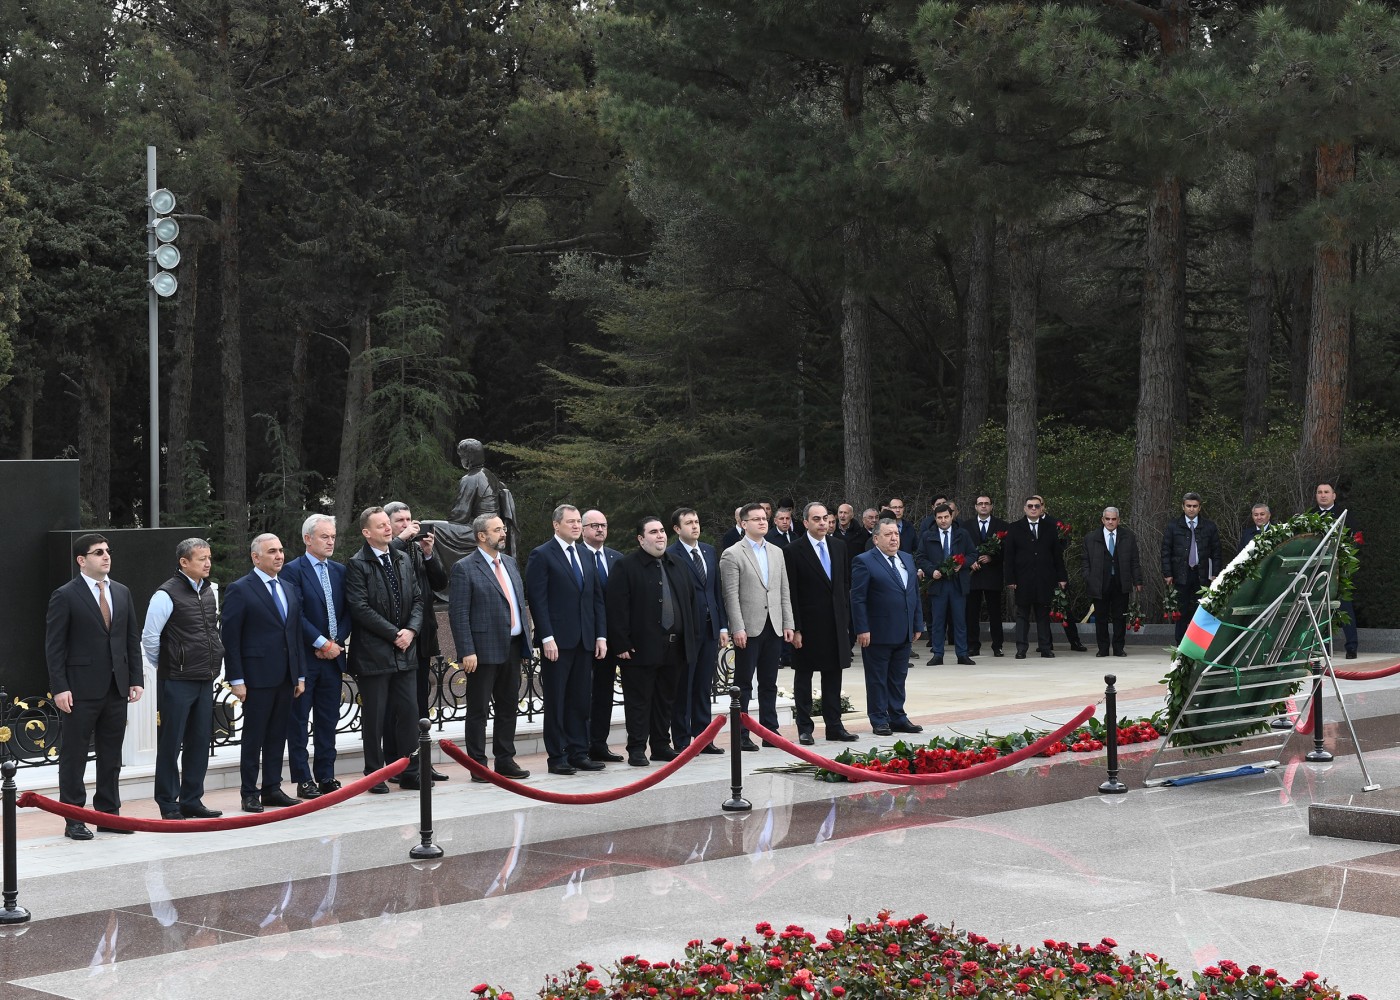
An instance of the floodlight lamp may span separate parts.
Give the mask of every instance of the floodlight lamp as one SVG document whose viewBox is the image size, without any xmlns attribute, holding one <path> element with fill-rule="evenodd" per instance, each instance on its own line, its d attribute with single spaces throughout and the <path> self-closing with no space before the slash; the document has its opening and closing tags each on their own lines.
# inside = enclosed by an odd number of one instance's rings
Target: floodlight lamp
<svg viewBox="0 0 1400 1000">
<path fill-rule="evenodd" d="M 161 218 L 156 221 L 153 228 L 157 240 L 163 243 L 173 242 L 179 235 L 179 225 L 173 218 Z"/>
<path fill-rule="evenodd" d="M 171 270 L 179 265 L 181 258 L 178 248 L 169 244 L 162 244 L 155 252 L 154 256 L 158 266 L 166 270 Z"/>
<path fill-rule="evenodd" d="M 160 188 L 151 193 L 149 197 L 149 203 L 152 209 L 159 215 L 168 215 L 176 208 L 176 199 L 172 192 L 164 188 Z"/>
<path fill-rule="evenodd" d="M 165 271 L 160 271 L 149 281 L 159 297 L 166 298 L 172 296 L 178 288 L 178 282 L 175 276 Z"/>
</svg>

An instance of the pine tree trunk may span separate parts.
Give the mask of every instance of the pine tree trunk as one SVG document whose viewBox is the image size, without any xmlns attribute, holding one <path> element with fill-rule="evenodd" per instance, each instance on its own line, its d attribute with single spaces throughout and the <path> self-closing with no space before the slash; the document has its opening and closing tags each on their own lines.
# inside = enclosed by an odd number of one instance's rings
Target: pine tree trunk
<svg viewBox="0 0 1400 1000">
<path fill-rule="evenodd" d="M 372 345 L 370 318 L 366 310 L 353 321 L 350 336 L 350 361 L 347 377 L 338 470 L 336 480 L 334 507 L 338 536 L 347 537 L 358 513 L 355 506 L 360 450 L 360 431 L 363 405 L 372 390 L 372 369 L 367 356 Z"/>
<path fill-rule="evenodd" d="M 1268 431 L 1267 405 L 1270 389 L 1270 360 L 1273 329 L 1273 305 L 1275 282 L 1272 269 L 1262 262 L 1258 244 L 1271 222 L 1276 189 L 1274 148 L 1271 144 L 1256 154 L 1255 169 L 1255 197 L 1252 237 L 1255 246 L 1251 261 L 1250 280 L 1247 305 L 1249 325 L 1245 356 L 1243 422 L 1243 441 L 1247 447 Z"/>
<path fill-rule="evenodd" d="M 1024 497 L 1037 491 L 1037 364 L 1035 338 L 1038 294 L 1038 277 L 1032 234 L 1026 222 L 1009 224 L 1007 232 L 1009 325 L 1008 330 L 1007 409 L 1007 518 L 1019 518 Z"/>
<path fill-rule="evenodd" d="M 958 447 L 958 464 L 955 495 L 965 503 L 982 487 L 983 468 L 982 457 L 976 446 L 978 436 L 988 418 L 991 383 L 992 286 L 995 243 L 995 217 L 988 215 L 976 219 L 970 243 L 968 288 L 964 304 L 964 350 L 960 433 Z"/>
<path fill-rule="evenodd" d="M 869 306 L 865 283 L 869 271 L 868 224 L 863 218 L 853 218 L 844 225 L 842 232 L 843 270 L 841 341 L 844 361 L 842 398 L 843 444 L 846 496 L 869 496 L 875 485 L 873 448 Z M 846 67 L 843 83 L 843 122 L 848 133 L 854 129 L 863 111 L 864 67 L 858 64 Z"/>
<path fill-rule="evenodd" d="M 1302 430 L 1297 463 L 1304 489 L 1321 480 L 1334 480 L 1340 468 L 1344 410 L 1346 399 L 1351 317 L 1345 294 L 1351 283 L 1351 246 L 1343 221 L 1330 211 L 1324 218 L 1324 232 L 1314 254 L 1311 334 Z M 1340 141 L 1317 148 L 1317 194 L 1324 207 L 1355 177 L 1355 146 Z"/>
<path fill-rule="evenodd" d="M 247 537 L 249 522 L 246 467 L 247 461 L 246 433 L 241 346 L 239 222 L 238 190 L 227 193 L 221 205 L 220 252 L 221 315 L 220 333 L 223 386 L 223 434 L 224 438 L 221 499 L 225 524 L 233 540 L 240 545 Z"/>
<path fill-rule="evenodd" d="M 1184 359 L 1180 348 L 1179 321 L 1184 309 L 1184 266 L 1185 204 L 1183 183 L 1179 177 L 1167 177 L 1154 187 L 1149 208 L 1143 293 L 1139 385 L 1131 510 L 1132 526 L 1145 553 L 1156 552 L 1170 501 L 1173 445 L 1178 388 L 1184 380 Z"/>
<path fill-rule="evenodd" d="M 192 241 L 184 257 L 178 298 L 176 304 L 172 342 L 168 357 L 169 369 L 165 468 L 167 513 L 174 524 L 179 524 L 186 511 L 185 467 L 192 399 L 195 329 L 199 284 L 199 249 L 197 241 Z"/>
<path fill-rule="evenodd" d="M 1304 406 L 1307 385 L 1310 333 L 1312 325 L 1313 277 L 1311 262 L 1301 263 L 1290 269 L 1290 369 L 1289 402 L 1296 410 Z M 1303 156 L 1298 178 L 1298 209 L 1302 209 L 1316 197 L 1317 174 L 1314 156 Z"/>
<path fill-rule="evenodd" d="M 306 383 L 311 331 L 304 324 L 298 324 L 293 334 L 291 369 L 291 383 L 288 395 L 288 416 L 286 426 L 286 448 L 298 471 L 304 468 L 303 446 L 308 394 Z"/>
</svg>

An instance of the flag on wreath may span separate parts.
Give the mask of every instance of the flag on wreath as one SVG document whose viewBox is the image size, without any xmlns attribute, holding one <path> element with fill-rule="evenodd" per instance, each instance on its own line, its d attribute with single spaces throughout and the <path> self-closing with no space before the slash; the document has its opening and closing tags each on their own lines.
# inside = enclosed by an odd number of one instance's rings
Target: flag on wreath
<svg viewBox="0 0 1400 1000">
<path fill-rule="evenodd" d="M 1199 605 L 1178 647 L 1178 654 L 1198 660 L 1204 660 L 1210 646 L 1223 622 Z"/>
</svg>

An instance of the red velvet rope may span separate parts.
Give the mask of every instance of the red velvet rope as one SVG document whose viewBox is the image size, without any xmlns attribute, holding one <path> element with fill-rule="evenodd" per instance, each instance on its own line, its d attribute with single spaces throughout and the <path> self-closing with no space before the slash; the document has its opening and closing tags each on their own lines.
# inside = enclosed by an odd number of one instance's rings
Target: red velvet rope
<svg viewBox="0 0 1400 1000">
<path fill-rule="evenodd" d="M 617 788 L 588 793 L 559 793 L 536 788 L 505 777 L 475 761 L 449 739 L 438 741 L 442 750 L 474 775 L 482 778 L 504 789 L 532 799 L 557 804 L 594 804 L 614 801 L 647 789 L 663 780 L 698 755 L 705 746 L 709 745 L 727 720 L 724 716 L 716 716 L 702 733 L 673 760 L 637 781 Z"/>
<path fill-rule="evenodd" d="M 1020 761 L 1036 755 L 1052 744 L 1074 731 L 1095 714 L 1095 705 L 1089 705 L 1059 729 L 1008 755 L 963 769 L 935 774 L 911 774 L 897 775 L 870 771 L 839 763 L 792 743 L 780 735 L 770 731 L 746 714 L 741 715 L 742 724 L 752 733 L 805 762 L 844 776 L 854 781 L 869 781 L 899 785 L 929 785 L 954 783 L 996 772 Z"/>
<path fill-rule="evenodd" d="M 1338 680 L 1363 681 L 1383 678 L 1400 673 L 1400 661 L 1387 667 L 1364 671 L 1334 669 L 1333 673 Z M 1312 731 L 1311 697 L 1309 697 L 1294 726 L 1295 731 L 1302 735 L 1309 735 Z"/>
<path fill-rule="evenodd" d="M 33 807 L 61 816 L 68 820 L 88 823 L 114 829 L 162 833 L 194 833 L 248 828 L 301 816 L 335 805 L 364 792 L 374 785 L 402 772 L 410 763 L 409 758 L 403 758 L 332 792 L 283 808 L 279 808 L 255 814 L 242 814 L 217 818 L 172 820 L 126 817 L 66 804 L 31 791 L 22 792 L 17 801 L 17 806 L 25 808 Z"/>
</svg>

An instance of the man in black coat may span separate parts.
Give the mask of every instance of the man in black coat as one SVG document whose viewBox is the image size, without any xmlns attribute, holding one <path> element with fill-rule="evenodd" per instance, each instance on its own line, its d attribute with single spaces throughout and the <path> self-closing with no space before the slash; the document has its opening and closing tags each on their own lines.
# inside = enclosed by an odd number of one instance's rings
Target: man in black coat
<svg viewBox="0 0 1400 1000">
<path fill-rule="evenodd" d="M 680 507 L 671 514 L 671 527 L 677 539 L 667 549 L 690 568 L 697 599 L 697 618 L 701 639 L 695 665 L 679 679 L 672 715 L 673 748 L 683 749 L 710 724 L 713 714 L 713 682 L 717 667 L 719 649 L 729 644 L 727 620 L 720 580 L 718 554 L 712 546 L 700 541 L 700 521 L 698 512 L 692 508 Z M 725 751 L 713 742 L 700 752 L 709 754 L 721 754 Z"/>
<path fill-rule="evenodd" d="M 1126 613 L 1132 593 L 1142 591 L 1143 582 L 1139 550 L 1136 538 L 1129 529 L 1121 527 L 1118 507 L 1106 507 L 1102 515 L 1103 530 L 1087 532 L 1084 539 L 1083 570 L 1088 597 L 1095 603 L 1097 657 L 1108 657 L 1110 648 L 1110 621 L 1112 625 L 1112 655 L 1125 657 Z"/>
<path fill-rule="evenodd" d="M 857 738 L 845 729 L 840 712 L 842 672 L 850 666 L 853 637 L 850 628 L 849 601 L 849 558 L 842 540 L 827 537 L 828 514 L 823 504 L 811 501 L 803 510 L 802 523 L 807 530 L 784 551 L 785 566 L 789 582 L 794 623 L 793 653 L 795 718 L 801 745 L 812 745 L 815 741 L 812 715 L 812 674 L 819 674 L 825 737 L 829 741 L 851 742 Z"/>
<path fill-rule="evenodd" d="M 54 705 L 60 713 L 59 800 L 83 808 L 87 800 L 84 775 L 90 741 L 96 750 L 96 783 L 93 800 L 94 810 L 117 815 L 120 809 L 119 778 L 128 704 L 140 700 L 144 686 L 140 641 L 141 628 L 128 588 L 110 579 L 111 545 L 104 536 L 90 532 L 75 539 L 72 550 L 80 573 L 51 594 L 46 617 L 46 660 Z M 75 840 L 91 840 L 94 834 L 81 822 L 67 821 L 64 835 Z M 129 832 L 98 826 L 101 832 Z"/>
<path fill-rule="evenodd" d="M 1334 485 L 1327 482 L 1317 484 L 1315 492 L 1316 505 L 1310 512 L 1334 517 L 1338 514 L 1346 511 L 1345 505 L 1340 501 Z M 1348 621 L 1343 627 L 1345 643 L 1345 658 L 1356 659 L 1358 654 L 1358 637 L 1353 600 L 1348 599 L 1340 602 L 1340 611 L 1347 616 Z M 1344 529 L 1353 536 L 1361 529 L 1349 519 Z"/>
<path fill-rule="evenodd" d="M 1219 534 L 1215 523 L 1201 516 L 1201 499 L 1198 493 L 1190 492 L 1183 496 L 1183 516 L 1169 521 L 1163 534 L 1161 549 L 1161 571 L 1166 584 L 1176 589 L 1180 614 L 1175 630 L 1175 640 L 1179 644 L 1195 612 L 1198 602 L 1197 593 L 1201 587 L 1210 583 L 1222 568 Z"/>
<path fill-rule="evenodd" d="M 1026 498 L 1024 506 L 1026 516 L 1010 525 L 1003 547 L 1003 571 L 1006 584 L 1013 592 L 1015 607 L 1017 659 L 1025 659 L 1028 648 L 1029 618 L 1034 617 L 1037 625 L 1038 651 L 1042 657 L 1053 658 L 1049 613 L 1054 590 L 1068 585 L 1056 524 L 1044 515 L 1044 499 L 1037 494 Z"/>
<path fill-rule="evenodd" d="M 1241 551 L 1258 535 L 1271 526 L 1271 511 L 1268 505 L 1262 502 L 1254 505 L 1251 510 L 1251 523 L 1245 527 L 1240 537 L 1240 547 Z"/>
<path fill-rule="evenodd" d="M 383 732 L 388 706 L 394 705 L 397 744 L 406 756 L 416 757 L 418 730 L 416 712 L 417 639 L 423 627 L 425 599 L 408 553 L 393 547 L 394 530 L 389 516 L 381 506 L 367 507 L 358 518 L 364 544 L 347 563 L 346 602 L 353 624 L 347 667 L 358 683 L 362 702 L 362 738 L 366 775 L 384 767 Z M 419 788 L 418 772 L 412 766 L 400 774 L 400 786 L 405 789 Z M 384 795 L 390 788 L 382 781 L 369 790 Z"/>
<path fill-rule="evenodd" d="M 623 758 L 611 750 L 608 745 L 612 722 L 615 682 L 618 676 L 617 658 L 611 654 L 606 657 L 592 661 L 589 721 L 589 759 L 596 762 L 620 762 Z M 606 516 L 598 509 L 589 509 L 582 514 L 582 545 L 579 550 L 583 559 L 592 563 L 600 586 L 605 594 L 611 570 L 624 556 L 621 552 L 605 544 L 608 536 L 608 524 Z"/>
<path fill-rule="evenodd" d="M 840 540 L 846 548 L 848 563 L 865 550 L 871 533 L 863 526 L 851 504 L 843 503 L 838 506 L 836 528 L 829 533 L 828 537 Z"/>
<path fill-rule="evenodd" d="M 616 562 L 605 596 L 609 648 L 615 652 L 621 674 L 627 735 L 627 759 L 631 766 L 648 766 L 647 745 L 650 741 L 652 761 L 671 761 L 677 756 L 669 740 L 677 680 L 693 669 L 702 641 L 690 568 L 667 548 L 667 532 L 660 518 L 647 516 L 639 520 L 637 536 L 639 549 Z"/>
<path fill-rule="evenodd" d="M 966 615 L 969 655 L 975 657 L 981 653 L 980 632 L 980 620 L 984 607 L 987 613 L 990 643 L 993 656 L 1001 658 L 1004 641 L 1003 620 L 1003 567 L 1004 550 L 992 555 L 979 555 L 972 567 L 966 606 Z M 976 497 L 973 515 L 962 522 L 974 545 L 978 546 L 1010 528 L 1008 522 L 992 515 L 993 501 L 989 494 L 982 493 Z"/>
</svg>

